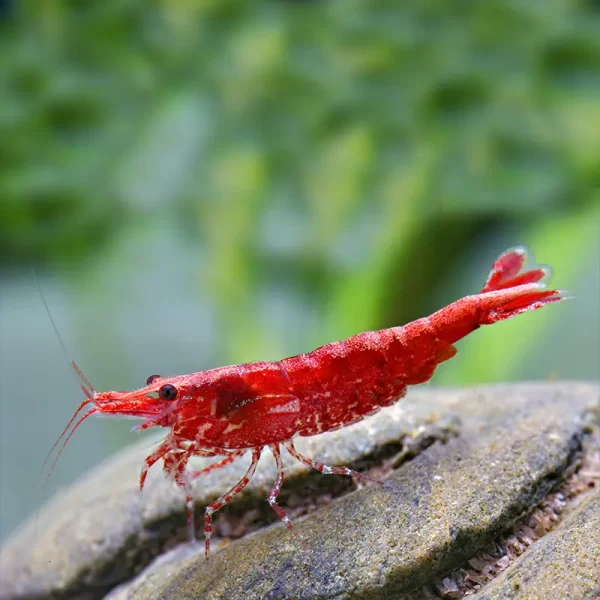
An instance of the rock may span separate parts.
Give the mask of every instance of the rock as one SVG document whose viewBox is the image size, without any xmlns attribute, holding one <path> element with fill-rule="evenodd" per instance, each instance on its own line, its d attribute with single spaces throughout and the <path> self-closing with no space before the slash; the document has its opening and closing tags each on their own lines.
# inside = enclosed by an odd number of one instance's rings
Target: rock
<svg viewBox="0 0 600 600">
<path fill-rule="evenodd" d="M 32 522 L 16 533 L 2 550 L 1 598 L 101 598 L 120 583 L 127 584 L 111 593 L 111 598 L 385 598 L 422 598 L 433 594 L 432 581 L 440 581 L 468 561 L 532 509 L 578 464 L 594 410 L 598 411 L 599 386 L 591 384 L 551 383 L 448 390 L 420 388 L 395 406 L 347 429 L 298 441 L 298 450 L 329 464 L 345 464 L 377 474 L 391 472 L 388 486 L 371 486 L 355 491 L 350 478 L 322 475 L 290 460 L 286 461 L 286 478 L 280 504 L 296 519 L 295 536 L 282 526 L 266 527 L 274 521 L 265 499 L 274 476 L 274 463 L 265 456 L 247 493 L 217 514 L 216 530 L 231 538 L 244 537 L 215 551 L 208 566 L 201 551 L 187 545 L 170 555 L 165 553 L 185 537 L 184 507 L 180 492 L 154 468 L 145 495 L 137 491 L 138 470 L 148 449 L 147 440 L 121 453 L 55 499 L 40 514 L 36 538 Z M 238 480 L 246 465 L 244 459 L 197 482 L 198 509 Z M 158 555 L 162 562 L 134 578 Z M 393 469 L 393 457 L 402 451 L 403 465 Z M 448 594 L 460 593 L 460 587 L 448 579 Z M 515 565 L 510 565 L 502 576 L 487 585 L 496 587 Z"/>
<path fill-rule="evenodd" d="M 445 578 L 437 590 L 443 598 L 461 598 L 468 594 L 473 598 L 492 600 L 515 598 L 534 600 L 556 599 L 600 598 L 600 420 L 591 412 L 589 428 L 584 429 L 583 450 L 574 470 L 531 511 L 526 514 L 487 547 L 469 559 L 468 563 Z"/>
<path fill-rule="evenodd" d="M 516 597 L 523 600 L 533 600 L 595 598 L 600 598 L 600 493 L 595 493 L 579 506 L 562 524 L 560 528 L 550 533 L 535 544 L 521 558 L 514 568 L 506 571 L 479 593 L 473 596 L 473 600 L 510 600 Z"/>
</svg>

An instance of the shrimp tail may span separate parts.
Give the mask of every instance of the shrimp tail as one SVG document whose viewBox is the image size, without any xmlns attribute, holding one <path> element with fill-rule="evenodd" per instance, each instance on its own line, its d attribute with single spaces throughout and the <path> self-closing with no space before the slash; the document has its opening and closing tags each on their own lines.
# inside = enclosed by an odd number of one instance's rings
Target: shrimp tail
<svg viewBox="0 0 600 600">
<path fill-rule="evenodd" d="M 528 258 L 528 251 L 522 247 L 515 247 L 504 252 L 495 262 L 486 282 L 481 291 L 480 300 L 479 325 L 491 324 L 517 315 L 522 313 L 540 308 L 548 304 L 568 299 L 564 290 L 548 290 L 543 280 L 548 279 L 552 272 L 550 266 L 540 265 L 527 270 L 522 270 Z"/>
<path fill-rule="evenodd" d="M 513 317 L 524 312 L 535 310 L 549 304 L 569 298 L 563 290 L 548 290 L 543 280 L 549 277 L 551 270 L 549 266 L 535 266 L 523 269 L 529 253 L 522 247 L 515 247 L 504 252 L 495 262 L 484 286 L 479 294 L 467 296 L 442 309 L 428 318 L 428 323 L 434 327 L 437 336 L 442 342 L 440 361 L 451 355 L 445 345 L 453 344 L 481 326 L 490 324 Z"/>
<path fill-rule="evenodd" d="M 544 279 L 548 279 L 552 273 L 551 267 L 544 265 L 540 265 L 521 273 L 529 254 L 526 248 L 522 246 L 518 246 L 509 249 L 499 256 L 494 264 L 486 282 L 481 291 L 483 293 L 514 287 L 525 284 L 539 282 Z"/>
</svg>

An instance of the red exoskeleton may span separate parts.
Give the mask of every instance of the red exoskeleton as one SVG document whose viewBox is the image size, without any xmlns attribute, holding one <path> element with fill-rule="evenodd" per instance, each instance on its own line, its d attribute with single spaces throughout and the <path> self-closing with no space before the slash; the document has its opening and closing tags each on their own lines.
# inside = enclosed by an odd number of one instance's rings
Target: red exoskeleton
<svg viewBox="0 0 600 600">
<path fill-rule="evenodd" d="M 461 299 L 428 316 L 403 326 L 363 333 L 278 362 L 254 362 L 172 377 L 151 376 L 143 388 L 127 392 L 112 391 L 97 393 L 73 362 L 86 396 L 52 450 L 69 430 L 84 407 L 89 407 L 67 435 L 60 452 L 79 425 L 90 416 L 99 413 L 139 417 L 144 420 L 136 428 L 164 427 L 171 429 L 160 446 L 146 458 L 140 477 L 140 489 L 144 486 L 148 469 L 162 459 L 165 472 L 187 493 L 188 528 L 191 539 L 194 535 L 191 481 L 203 474 L 223 466 L 249 453 L 252 460 L 243 478 L 205 509 L 205 553 L 208 560 L 212 527 L 211 515 L 244 489 L 253 475 L 263 450 L 267 446 L 274 455 L 278 472 L 267 502 L 291 529 L 291 522 L 276 501 L 285 476 L 281 454 L 282 447 L 298 460 L 326 474 L 341 474 L 357 477 L 365 477 L 345 467 L 324 465 L 299 453 L 293 441 L 296 436 L 310 436 L 350 425 L 400 400 L 409 386 L 428 382 L 438 365 L 456 355 L 455 343 L 478 328 L 566 298 L 561 290 L 547 290 L 541 281 L 549 272 L 548 268 L 539 266 L 523 271 L 526 253 L 521 247 L 507 250 L 498 258 L 481 292 Z M 220 457 L 215 463 L 199 471 L 188 469 L 188 462 L 193 456 Z"/>
</svg>

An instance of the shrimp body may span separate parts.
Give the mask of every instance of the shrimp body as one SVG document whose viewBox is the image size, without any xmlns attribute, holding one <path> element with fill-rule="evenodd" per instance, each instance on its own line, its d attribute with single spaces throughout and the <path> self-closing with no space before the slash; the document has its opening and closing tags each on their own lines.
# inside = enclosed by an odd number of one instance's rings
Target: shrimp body
<svg viewBox="0 0 600 600">
<path fill-rule="evenodd" d="M 429 381 L 438 365 L 456 354 L 455 343 L 478 328 L 563 299 L 561 291 L 547 290 L 540 280 L 549 273 L 545 266 L 521 272 L 527 255 L 521 247 L 507 251 L 498 258 L 481 292 L 461 299 L 428 316 L 403 326 L 363 333 L 278 362 L 256 362 L 219 368 L 170 378 L 152 376 L 146 386 L 136 391 L 95 393 L 81 374 L 88 401 L 94 405 L 77 423 L 71 432 L 88 416 L 97 412 L 139 416 L 145 419 L 138 428 L 167 427 L 171 429 L 161 446 L 146 459 L 140 482 L 142 488 L 148 469 L 159 460 L 163 460 L 165 470 L 187 494 L 190 537 L 194 536 L 193 511 L 190 483 L 196 476 L 229 463 L 251 450 L 252 459 L 245 478 L 205 510 L 206 557 L 212 529 L 211 515 L 245 487 L 254 472 L 263 448 L 268 446 L 276 458 L 279 473 L 267 501 L 290 528 L 291 523 L 276 501 L 284 477 L 280 451 L 281 444 L 297 459 L 324 472 L 366 477 L 345 467 L 329 467 L 303 456 L 295 449 L 292 440 L 295 436 L 310 436 L 352 424 L 399 400 L 410 386 Z M 188 471 L 187 465 L 191 456 L 222 456 L 222 460 L 201 471 Z"/>
</svg>

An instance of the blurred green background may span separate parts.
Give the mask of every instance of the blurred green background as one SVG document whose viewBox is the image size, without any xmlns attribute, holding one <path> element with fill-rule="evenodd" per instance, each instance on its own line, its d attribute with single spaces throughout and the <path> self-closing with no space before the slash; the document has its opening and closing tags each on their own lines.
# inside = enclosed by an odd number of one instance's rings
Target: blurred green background
<svg viewBox="0 0 600 600">
<path fill-rule="evenodd" d="M 137 436 L 129 432 L 131 421 L 94 420 L 78 431 L 42 493 L 38 474 L 43 458 L 82 397 L 44 310 L 31 270 L 33 266 L 69 351 L 98 390 L 137 388 L 153 373 L 178 374 L 248 360 L 276 359 L 363 331 L 405 323 L 480 288 L 495 257 L 508 246 L 527 244 L 540 262 L 553 264 L 556 286 L 571 289 L 578 299 L 484 329 L 460 343 L 458 357 L 440 367 L 433 385 L 463 385 L 549 378 L 599 379 L 600 355 L 600 4 L 591 0 L 456 0 L 253 2 L 246 0 L 117 0 L 83 1 L 0 2 L 0 535 L 4 535 L 56 489 Z"/>
</svg>

